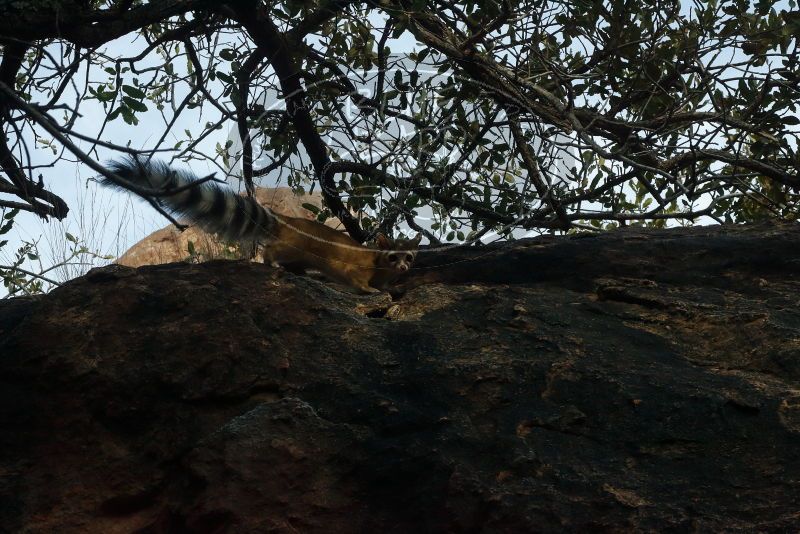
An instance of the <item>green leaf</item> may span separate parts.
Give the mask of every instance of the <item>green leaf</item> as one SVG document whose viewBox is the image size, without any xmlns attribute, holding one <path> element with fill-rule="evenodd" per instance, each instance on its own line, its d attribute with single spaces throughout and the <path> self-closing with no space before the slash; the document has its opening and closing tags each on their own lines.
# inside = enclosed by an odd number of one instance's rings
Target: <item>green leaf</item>
<svg viewBox="0 0 800 534">
<path fill-rule="evenodd" d="M 237 54 L 235 50 L 229 48 L 225 48 L 227 49 L 224 49 L 219 52 L 219 56 L 223 59 L 227 61 L 232 61 L 236 59 L 237 58 Z"/>
<path fill-rule="evenodd" d="M 138 124 L 138 120 L 133 113 L 133 111 L 128 107 L 126 106 L 122 108 L 122 113 L 123 119 L 127 124 L 134 125 Z"/>
<path fill-rule="evenodd" d="M 107 117 L 107 120 L 110 122 L 114 120 L 119 116 L 121 111 L 121 107 L 118 107 L 112 111 Z"/>
<path fill-rule="evenodd" d="M 229 84 L 233 84 L 235 80 L 232 76 L 221 71 L 217 70 L 216 72 L 216 76 L 223 81 Z"/>
<path fill-rule="evenodd" d="M 138 112 L 144 112 L 148 109 L 146 105 L 142 102 L 128 96 L 124 96 L 123 100 L 128 106 L 131 109 Z"/>
<path fill-rule="evenodd" d="M 104 102 L 111 101 L 116 97 L 117 93 L 116 91 L 106 92 L 101 89 L 96 92 L 96 97 L 99 101 Z"/>
<path fill-rule="evenodd" d="M 140 100 L 146 97 L 146 93 L 140 89 L 136 87 L 129 85 L 123 85 L 122 88 L 123 92 L 124 92 L 131 97 Z"/>
</svg>

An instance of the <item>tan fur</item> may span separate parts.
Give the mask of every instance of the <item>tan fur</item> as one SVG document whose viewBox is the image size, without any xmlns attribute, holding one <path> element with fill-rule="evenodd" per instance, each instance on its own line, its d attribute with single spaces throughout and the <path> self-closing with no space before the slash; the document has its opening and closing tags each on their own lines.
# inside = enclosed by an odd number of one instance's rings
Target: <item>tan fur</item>
<svg viewBox="0 0 800 534">
<path fill-rule="evenodd" d="M 361 245 L 343 233 L 317 222 L 274 214 L 277 221 L 273 232 L 263 243 L 263 256 L 266 263 L 281 265 L 290 270 L 316 269 L 331 279 L 345 284 L 367 293 L 379 292 L 405 272 L 394 267 L 386 259 L 388 251 L 368 248 Z M 395 243 L 379 234 L 378 243 L 383 248 L 389 248 Z M 416 250 L 419 241 L 419 237 L 408 242 L 408 250 Z"/>
</svg>

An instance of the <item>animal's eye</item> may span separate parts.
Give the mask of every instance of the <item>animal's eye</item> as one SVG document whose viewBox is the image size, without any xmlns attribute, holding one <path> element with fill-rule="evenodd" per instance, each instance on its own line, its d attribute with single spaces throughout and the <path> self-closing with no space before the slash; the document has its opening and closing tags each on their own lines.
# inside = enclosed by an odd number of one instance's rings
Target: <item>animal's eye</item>
<svg viewBox="0 0 800 534">
<path fill-rule="evenodd" d="M 394 254 L 389 254 L 388 259 L 392 262 L 396 262 L 398 258 L 397 254 L 396 254 L 392 253 Z"/>
<path fill-rule="evenodd" d="M 414 260 L 414 256 L 410 254 L 406 254 L 405 260 L 410 263 L 411 262 Z"/>
</svg>

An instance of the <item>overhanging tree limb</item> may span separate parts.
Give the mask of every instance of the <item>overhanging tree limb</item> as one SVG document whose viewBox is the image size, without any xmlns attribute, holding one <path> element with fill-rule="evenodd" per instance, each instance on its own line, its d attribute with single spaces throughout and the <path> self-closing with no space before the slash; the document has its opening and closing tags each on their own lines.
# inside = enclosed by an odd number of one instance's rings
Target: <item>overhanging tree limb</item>
<svg viewBox="0 0 800 534">
<path fill-rule="evenodd" d="M 235 3 L 228 6 L 259 48 L 263 51 L 279 78 L 288 114 L 294 125 L 297 133 L 306 150 L 320 184 L 326 204 L 341 221 L 347 231 L 356 241 L 363 242 L 367 236 L 356 219 L 352 216 L 339 197 L 332 173 L 328 169 L 331 161 L 328 155 L 327 147 L 317 129 L 310 112 L 305 91 L 301 83 L 301 70 L 294 57 L 294 50 L 297 45 L 286 38 L 274 24 L 264 8 L 242 3 Z"/>
<path fill-rule="evenodd" d="M 123 11 L 118 9 L 94 10 L 89 7 L 90 3 L 74 0 L 54 0 L 50 2 L 4 2 L 0 8 L 0 35 L 13 35 L 16 39 L 31 41 L 54 38 L 61 38 L 83 47 L 92 48 L 144 27 L 193 10 L 209 6 L 208 0 L 155 0 Z"/>
</svg>

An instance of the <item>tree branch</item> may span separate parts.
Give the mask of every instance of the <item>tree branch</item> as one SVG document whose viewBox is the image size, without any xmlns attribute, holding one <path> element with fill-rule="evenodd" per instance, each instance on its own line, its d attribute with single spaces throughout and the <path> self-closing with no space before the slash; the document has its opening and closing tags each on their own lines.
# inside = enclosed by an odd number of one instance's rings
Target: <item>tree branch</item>
<svg viewBox="0 0 800 534">
<path fill-rule="evenodd" d="M 328 169 L 331 162 L 327 152 L 327 147 L 316 128 L 309 109 L 305 91 L 300 81 L 301 72 L 292 52 L 297 47 L 281 33 L 271 20 L 263 7 L 257 8 L 250 4 L 237 3 L 227 5 L 236 15 L 238 21 L 248 32 L 256 44 L 268 58 L 279 79 L 286 104 L 287 112 L 309 157 L 322 190 L 323 197 L 327 205 L 340 220 L 352 238 L 361 243 L 366 239 L 366 234 L 344 205 L 339 196 L 331 173 Z"/>
</svg>

